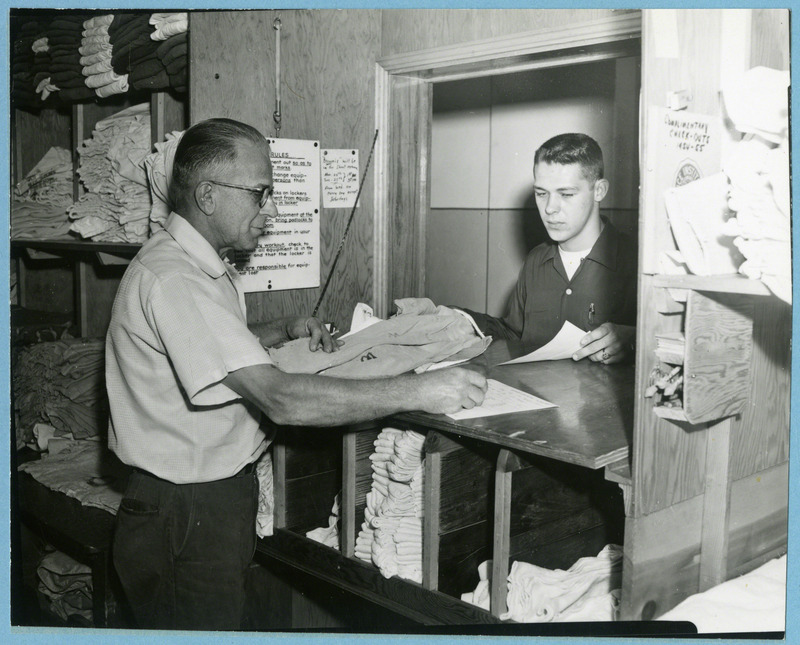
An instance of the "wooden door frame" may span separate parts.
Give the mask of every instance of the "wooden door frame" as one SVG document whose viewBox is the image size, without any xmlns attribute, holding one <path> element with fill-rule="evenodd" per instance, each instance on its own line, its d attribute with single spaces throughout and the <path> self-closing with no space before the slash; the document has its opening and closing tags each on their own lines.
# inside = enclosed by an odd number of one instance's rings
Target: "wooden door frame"
<svg viewBox="0 0 800 645">
<path fill-rule="evenodd" d="M 500 37 L 405 53 L 378 59 L 375 68 L 375 124 L 380 133 L 376 144 L 373 228 L 373 304 L 376 315 L 386 317 L 389 313 L 389 305 L 395 297 L 422 294 L 424 289 L 425 227 L 429 205 L 429 159 L 432 112 L 431 101 L 433 83 L 568 65 L 629 56 L 641 35 L 642 13 L 637 11 L 562 27 L 537 30 Z M 414 293 L 396 293 L 399 289 L 393 284 L 392 257 L 395 250 L 407 261 L 412 262 L 418 269 L 404 287 Z M 399 176 L 403 168 L 398 158 L 416 158 L 413 176 Z M 410 102 L 420 108 L 418 114 L 399 114 L 392 107 Z M 401 208 L 413 208 L 416 215 L 407 221 L 402 218 Z M 393 225 L 402 221 L 402 235 Z M 408 133 L 428 135 L 413 138 Z"/>
</svg>

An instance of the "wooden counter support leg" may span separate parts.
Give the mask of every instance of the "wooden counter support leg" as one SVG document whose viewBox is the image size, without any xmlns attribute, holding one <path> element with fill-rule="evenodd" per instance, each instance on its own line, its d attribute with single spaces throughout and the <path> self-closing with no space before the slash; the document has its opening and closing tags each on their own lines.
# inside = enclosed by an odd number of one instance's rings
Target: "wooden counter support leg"
<svg viewBox="0 0 800 645">
<path fill-rule="evenodd" d="M 713 424 L 709 424 L 707 431 L 706 456 L 706 482 L 703 506 L 703 520 L 700 562 L 700 574 L 699 591 L 704 591 L 726 580 L 730 506 L 730 483 L 731 420 L 728 418 Z"/>
<path fill-rule="evenodd" d="M 439 528 L 441 465 L 441 454 L 437 452 L 426 453 L 425 459 L 423 505 L 424 503 L 423 520 L 423 556 L 422 561 L 423 579 L 422 583 L 424 588 L 434 590 L 438 588 L 438 576 Z"/>
<path fill-rule="evenodd" d="M 425 456 L 423 502 L 423 545 L 422 549 L 423 587 L 432 590 L 438 590 L 439 556 L 440 515 L 441 491 L 441 461 L 443 455 L 461 449 L 458 444 L 445 436 L 437 432 L 429 431 L 422 450 Z"/>
<path fill-rule="evenodd" d="M 340 530 L 342 554 L 346 557 L 353 557 L 355 548 L 356 530 L 355 510 L 356 502 L 356 445 L 357 431 L 343 432 L 342 445 L 342 476 L 341 521 Z"/>
<path fill-rule="evenodd" d="M 623 460 L 606 465 L 604 469 L 604 479 L 617 483 L 621 488 L 623 495 L 624 510 L 626 517 L 632 516 L 632 479 L 630 463 L 627 458 Z"/>
<path fill-rule="evenodd" d="M 492 614 L 497 617 L 506 612 L 507 582 L 509 570 L 511 510 L 512 478 L 513 472 L 520 469 L 522 465 L 518 457 L 509 450 L 501 449 L 498 455 L 495 476 L 494 520 L 494 537 L 493 548 L 490 607 Z"/>
<path fill-rule="evenodd" d="M 286 448 L 278 436 L 273 444 L 273 492 L 274 496 L 273 505 L 273 521 L 274 529 L 285 528 L 287 523 L 286 504 Z"/>
</svg>

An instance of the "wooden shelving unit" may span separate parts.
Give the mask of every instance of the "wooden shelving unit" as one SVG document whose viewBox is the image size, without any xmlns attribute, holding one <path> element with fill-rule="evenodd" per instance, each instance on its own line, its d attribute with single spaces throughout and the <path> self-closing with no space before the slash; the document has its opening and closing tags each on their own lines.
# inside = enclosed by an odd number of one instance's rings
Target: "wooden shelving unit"
<svg viewBox="0 0 800 645">
<path fill-rule="evenodd" d="M 643 11 L 640 230 L 640 247 L 637 336 L 635 425 L 631 451 L 630 478 L 626 502 L 625 555 L 621 618 L 628 620 L 657 618 L 688 596 L 747 571 L 786 551 L 788 528 L 789 377 L 790 371 L 791 307 L 777 299 L 762 282 L 739 275 L 663 275 L 661 259 L 677 250 L 664 203 L 664 192 L 678 184 L 670 164 L 686 163 L 670 156 L 658 118 L 665 108 L 665 97 L 679 89 L 691 97 L 682 115 L 697 115 L 709 121 L 723 139 L 724 123 L 720 89 L 722 76 L 762 65 L 779 69 L 788 69 L 788 24 L 785 12 L 745 11 L 734 28 L 724 10 L 677 10 L 672 17 L 682 45 L 673 58 L 662 58 L 657 47 L 659 24 L 655 11 Z M 683 389 L 676 407 L 658 407 L 647 395 L 654 381 L 678 368 L 682 371 Z M 683 333 L 683 346 L 676 342 L 678 357 L 659 351 L 659 338 L 677 339 Z M 721 160 L 707 155 L 700 176 L 710 176 L 721 170 Z M 610 480 L 628 479 L 624 471 L 611 466 L 605 470 Z M 742 68 L 730 68 L 733 57 Z"/>
<path fill-rule="evenodd" d="M 65 239 L 10 239 L 10 257 L 16 263 L 18 304 L 25 309 L 71 318 L 78 335 L 85 337 L 101 337 L 105 335 L 110 319 L 111 309 L 125 266 L 140 248 L 141 244 L 97 242 L 75 238 Z M 106 607 L 106 592 L 115 579 L 110 553 L 114 516 L 106 511 L 86 507 L 63 494 L 45 488 L 24 473 L 11 480 L 15 484 L 14 505 L 19 514 L 13 519 L 20 521 L 35 535 L 90 567 L 92 572 L 94 627 L 109 627 Z M 128 97 L 116 97 L 108 101 L 75 105 L 68 112 L 45 109 L 36 114 L 15 110 L 12 116 L 14 144 L 14 177 L 20 180 L 51 146 L 71 147 L 76 162 L 76 148 L 91 132 L 97 122 L 132 104 Z M 138 100 L 151 100 L 153 142 L 159 141 L 156 134 L 185 128 L 185 104 L 169 94 L 139 95 Z M 21 566 L 21 546 L 15 543 L 12 558 L 16 566 Z M 73 172 L 74 197 L 80 196 L 78 174 Z M 12 470 L 16 468 L 16 445 L 12 435 Z"/>
<path fill-rule="evenodd" d="M 74 237 L 62 239 L 11 239 L 11 256 L 17 263 L 19 305 L 48 312 L 55 306 L 71 310 L 80 334 L 84 336 L 103 336 L 109 322 L 111 306 L 125 266 L 140 248 L 140 244 L 97 242 Z M 167 92 L 129 96 L 121 95 L 101 102 L 73 105 L 67 118 L 54 118 L 46 108 L 38 116 L 16 110 L 14 133 L 17 140 L 14 176 L 19 179 L 30 169 L 22 163 L 33 165 L 39 161 L 29 156 L 20 146 L 19 141 L 31 137 L 32 146 L 43 154 L 53 145 L 70 146 L 74 153 L 73 196 L 79 199 L 82 189 L 77 172 L 77 148 L 91 133 L 97 122 L 131 105 L 133 101 L 149 100 L 151 109 L 151 134 L 153 143 L 162 140 L 166 132 L 184 129 L 186 124 L 186 105 Z"/>
</svg>

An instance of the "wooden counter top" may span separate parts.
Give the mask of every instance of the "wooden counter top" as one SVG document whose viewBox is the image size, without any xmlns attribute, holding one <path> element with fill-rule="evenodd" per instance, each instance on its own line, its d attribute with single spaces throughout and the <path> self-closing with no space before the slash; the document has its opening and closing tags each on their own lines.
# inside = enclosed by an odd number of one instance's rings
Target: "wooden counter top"
<svg viewBox="0 0 800 645">
<path fill-rule="evenodd" d="M 494 341 L 484 354 L 472 362 L 486 370 L 487 376 L 556 404 L 554 408 L 455 421 L 446 415 L 434 415 L 418 412 L 406 413 L 396 416 L 404 421 L 447 432 L 479 439 L 498 445 L 596 469 L 627 457 L 632 437 L 634 397 L 634 366 L 630 364 L 605 365 L 585 359 L 577 362 L 570 360 L 546 361 L 502 366 L 498 364 L 524 353 L 518 344 L 504 341 Z"/>
</svg>

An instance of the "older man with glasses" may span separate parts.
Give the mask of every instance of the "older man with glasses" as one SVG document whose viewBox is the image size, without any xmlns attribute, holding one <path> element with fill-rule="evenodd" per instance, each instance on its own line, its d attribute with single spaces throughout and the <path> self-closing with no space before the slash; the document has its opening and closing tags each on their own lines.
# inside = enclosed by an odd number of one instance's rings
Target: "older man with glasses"
<svg viewBox="0 0 800 645">
<path fill-rule="evenodd" d="M 311 350 L 336 351 L 337 345 L 318 318 L 301 316 L 247 326 L 244 295 L 238 285 L 238 274 L 226 259 L 231 253 L 254 250 L 270 216 L 276 215 L 268 142 L 249 125 L 226 119 L 211 119 L 188 128 L 176 149 L 170 191 L 172 211 L 163 228 L 148 240 L 126 270 L 114 304 L 106 345 L 106 380 L 111 410 L 109 445 L 122 461 L 134 468 L 118 512 L 113 551 L 115 566 L 139 627 L 165 629 L 239 629 L 245 598 L 245 573 L 254 553 L 258 486 L 254 465 L 269 443 L 260 426 L 262 413 L 279 425 L 335 426 L 417 409 L 435 413 L 452 412 L 482 403 L 487 381 L 478 373 L 457 367 L 424 374 L 372 380 L 347 380 L 313 375 L 285 374 L 272 365 L 266 347 L 291 339 L 308 337 Z"/>
</svg>

